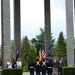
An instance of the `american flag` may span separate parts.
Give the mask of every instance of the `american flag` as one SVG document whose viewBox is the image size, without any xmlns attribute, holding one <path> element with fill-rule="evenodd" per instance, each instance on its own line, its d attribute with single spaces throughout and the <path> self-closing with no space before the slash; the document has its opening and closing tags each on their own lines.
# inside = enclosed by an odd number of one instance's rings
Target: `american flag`
<svg viewBox="0 0 75 75">
<path fill-rule="evenodd" d="M 46 56 L 44 44 L 42 44 L 42 58 L 46 59 Z"/>
<path fill-rule="evenodd" d="M 46 58 L 46 54 L 44 50 L 42 52 L 42 58 Z"/>
</svg>

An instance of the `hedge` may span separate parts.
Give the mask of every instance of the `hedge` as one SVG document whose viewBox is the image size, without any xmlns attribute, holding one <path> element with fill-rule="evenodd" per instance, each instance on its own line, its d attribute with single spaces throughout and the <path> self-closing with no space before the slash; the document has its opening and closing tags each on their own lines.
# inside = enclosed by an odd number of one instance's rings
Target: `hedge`
<svg viewBox="0 0 75 75">
<path fill-rule="evenodd" d="M 62 71 L 63 75 L 75 75 L 75 67 L 63 67 Z"/>
<path fill-rule="evenodd" d="M 23 72 L 28 72 L 29 70 L 28 71 L 28 66 L 24 66 L 23 68 Z"/>
<path fill-rule="evenodd" d="M 6 68 L 2 70 L 2 75 L 22 75 L 22 69 L 14 68 L 10 69 Z"/>
</svg>

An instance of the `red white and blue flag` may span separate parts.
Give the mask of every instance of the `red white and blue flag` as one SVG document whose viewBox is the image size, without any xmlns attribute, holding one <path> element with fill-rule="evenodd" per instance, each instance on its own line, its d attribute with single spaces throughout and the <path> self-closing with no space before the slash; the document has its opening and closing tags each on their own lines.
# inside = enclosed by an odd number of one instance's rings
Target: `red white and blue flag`
<svg viewBox="0 0 75 75">
<path fill-rule="evenodd" d="M 46 56 L 44 44 L 42 46 L 42 58 L 46 59 Z"/>
<path fill-rule="evenodd" d="M 20 56 L 20 45 L 18 45 L 18 48 L 16 54 L 16 61 Z"/>
<path fill-rule="evenodd" d="M 42 52 L 42 58 L 46 59 L 44 58 L 46 58 L 46 54 L 44 50 Z"/>
</svg>

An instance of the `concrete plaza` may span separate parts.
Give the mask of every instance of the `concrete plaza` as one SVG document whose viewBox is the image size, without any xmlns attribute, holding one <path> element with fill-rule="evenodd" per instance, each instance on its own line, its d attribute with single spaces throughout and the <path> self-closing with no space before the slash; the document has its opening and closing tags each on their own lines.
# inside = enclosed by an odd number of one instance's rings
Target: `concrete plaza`
<svg viewBox="0 0 75 75">
<path fill-rule="evenodd" d="M 30 75 L 30 73 L 28 72 L 24 72 L 23 75 Z M 36 75 L 35 71 L 34 74 L 35 75 Z M 42 75 L 42 73 L 40 74 Z M 47 75 L 47 74 L 46 73 L 46 75 Z"/>
<path fill-rule="evenodd" d="M 30 75 L 30 73 L 28 72 L 24 72 L 23 75 Z M 36 75 L 35 73 L 34 75 Z"/>
</svg>

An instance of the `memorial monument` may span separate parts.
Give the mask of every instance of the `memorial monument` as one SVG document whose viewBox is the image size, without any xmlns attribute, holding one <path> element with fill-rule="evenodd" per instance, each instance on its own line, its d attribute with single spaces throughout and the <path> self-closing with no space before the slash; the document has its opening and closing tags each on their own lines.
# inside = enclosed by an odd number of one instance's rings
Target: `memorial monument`
<svg viewBox="0 0 75 75">
<path fill-rule="evenodd" d="M 10 0 L 1 0 L 1 19 L 2 23 L 1 21 L 2 35 L 2 64 L 4 69 L 6 67 L 6 63 L 9 58 L 10 56 L 11 58 L 11 54 L 10 51 L 11 53 L 10 42 Z M 74 64 L 74 36 L 73 21 L 73 1 L 71 0 L 65 0 L 66 2 L 66 20 L 67 24 L 66 22 L 67 34 L 67 62 L 68 66 L 73 66 Z M 14 44 L 15 51 L 15 56 L 17 52 L 16 52 L 18 45 L 21 45 L 21 37 L 20 26 L 21 28 L 20 19 L 20 0 L 14 0 L 14 37 L 15 45 Z M 44 6 L 45 10 L 44 8 L 45 16 L 45 50 L 47 55 L 49 51 L 49 45 L 51 45 L 51 20 L 50 16 L 51 18 L 50 13 L 50 0 L 44 0 Z M 21 57 L 21 53 L 20 51 L 20 55 Z"/>
</svg>

